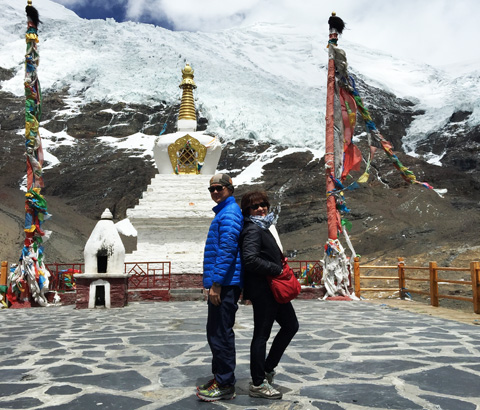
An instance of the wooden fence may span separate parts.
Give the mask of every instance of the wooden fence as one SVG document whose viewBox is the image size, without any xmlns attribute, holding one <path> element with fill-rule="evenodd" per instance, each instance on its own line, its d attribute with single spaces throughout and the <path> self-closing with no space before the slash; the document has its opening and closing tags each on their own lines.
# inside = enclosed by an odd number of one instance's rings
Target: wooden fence
<svg viewBox="0 0 480 410">
<path fill-rule="evenodd" d="M 355 295 L 359 297 L 362 292 L 377 291 L 384 291 L 399 292 L 401 299 L 405 298 L 406 293 L 412 293 L 429 296 L 431 301 L 431 305 L 438 307 L 440 299 L 450 299 L 464 301 L 473 303 L 473 309 L 476 314 L 480 314 L 480 280 L 479 276 L 480 270 L 480 262 L 471 262 L 469 268 L 438 267 L 436 262 L 430 262 L 428 267 L 414 266 L 409 266 L 405 265 L 403 258 L 398 258 L 398 264 L 395 266 L 386 266 L 364 265 L 360 266 L 359 257 L 354 258 L 354 283 Z M 472 293 L 472 297 L 443 294 L 439 292 L 439 285 L 452 284 L 470 286 Z M 393 280 L 398 281 L 398 287 L 361 287 L 362 281 L 386 281 Z M 443 277 L 439 279 L 439 272 L 461 272 L 470 273 L 471 280 L 454 280 Z M 396 270 L 397 276 L 372 276 L 362 275 L 360 271 L 365 269 L 382 270 Z M 413 288 L 407 287 L 407 282 L 423 282 L 429 284 L 429 292 Z M 428 277 L 417 277 L 407 276 L 407 272 L 413 271 L 428 272 Z"/>
</svg>

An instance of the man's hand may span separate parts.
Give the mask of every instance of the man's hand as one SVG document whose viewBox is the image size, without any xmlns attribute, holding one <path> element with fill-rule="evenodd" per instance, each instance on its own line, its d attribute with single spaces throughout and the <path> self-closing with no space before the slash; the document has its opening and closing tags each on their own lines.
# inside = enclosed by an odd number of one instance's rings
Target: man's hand
<svg viewBox="0 0 480 410">
<path fill-rule="evenodd" d="M 221 303 L 220 292 L 221 294 L 221 285 L 214 283 L 210 289 L 209 292 L 209 299 L 212 304 L 216 306 L 219 306 Z"/>
</svg>

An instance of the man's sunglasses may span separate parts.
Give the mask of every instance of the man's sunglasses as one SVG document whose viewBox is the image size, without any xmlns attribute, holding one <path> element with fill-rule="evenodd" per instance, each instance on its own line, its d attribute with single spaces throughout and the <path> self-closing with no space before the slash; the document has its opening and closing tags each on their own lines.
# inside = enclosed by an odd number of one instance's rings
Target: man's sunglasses
<svg viewBox="0 0 480 410">
<path fill-rule="evenodd" d="M 211 193 L 215 192 L 219 192 L 224 191 L 222 190 L 226 187 L 224 186 L 212 186 L 208 187 L 209 192 Z"/>
<path fill-rule="evenodd" d="M 251 208 L 249 209 L 256 210 L 260 207 L 264 208 L 269 206 L 268 205 L 266 202 L 262 202 L 260 203 L 254 204 L 249 207 Z"/>
</svg>

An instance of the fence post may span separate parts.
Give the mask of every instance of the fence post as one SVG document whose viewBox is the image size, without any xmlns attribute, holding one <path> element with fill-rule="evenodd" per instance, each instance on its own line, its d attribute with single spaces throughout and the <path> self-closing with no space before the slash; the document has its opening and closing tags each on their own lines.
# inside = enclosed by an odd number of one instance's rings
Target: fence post
<svg viewBox="0 0 480 410">
<path fill-rule="evenodd" d="M 360 280 L 360 263 L 359 261 L 360 259 L 357 255 L 354 259 L 354 284 L 355 296 L 360 297 L 361 293 Z"/>
<path fill-rule="evenodd" d="M 470 262 L 471 277 L 472 284 L 473 304 L 474 311 L 476 314 L 480 314 L 480 291 L 478 285 L 479 287 L 479 278 L 480 262 Z"/>
<path fill-rule="evenodd" d="M 7 284 L 7 280 L 8 262 L 6 261 L 2 261 L 1 264 L 0 282 L 0 286 L 6 286 Z"/>
<path fill-rule="evenodd" d="M 400 296 L 402 300 L 405 299 L 405 272 L 404 267 L 405 265 L 404 260 L 402 257 L 398 257 L 398 270 L 399 288 Z"/>
<path fill-rule="evenodd" d="M 430 262 L 429 264 L 430 278 L 430 289 L 431 305 L 437 307 L 439 306 L 438 289 L 438 276 L 437 263 L 435 262 Z"/>
</svg>

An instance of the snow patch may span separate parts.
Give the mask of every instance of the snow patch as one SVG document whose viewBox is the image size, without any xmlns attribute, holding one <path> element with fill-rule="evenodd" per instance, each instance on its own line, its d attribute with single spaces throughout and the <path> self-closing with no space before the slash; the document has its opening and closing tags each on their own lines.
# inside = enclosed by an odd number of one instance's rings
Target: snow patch
<svg viewBox="0 0 480 410">
<path fill-rule="evenodd" d="M 137 232 L 133 225 L 131 223 L 129 219 L 130 218 L 126 218 L 114 224 L 118 232 L 123 235 L 126 236 L 136 237 L 137 236 Z"/>
</svg>

